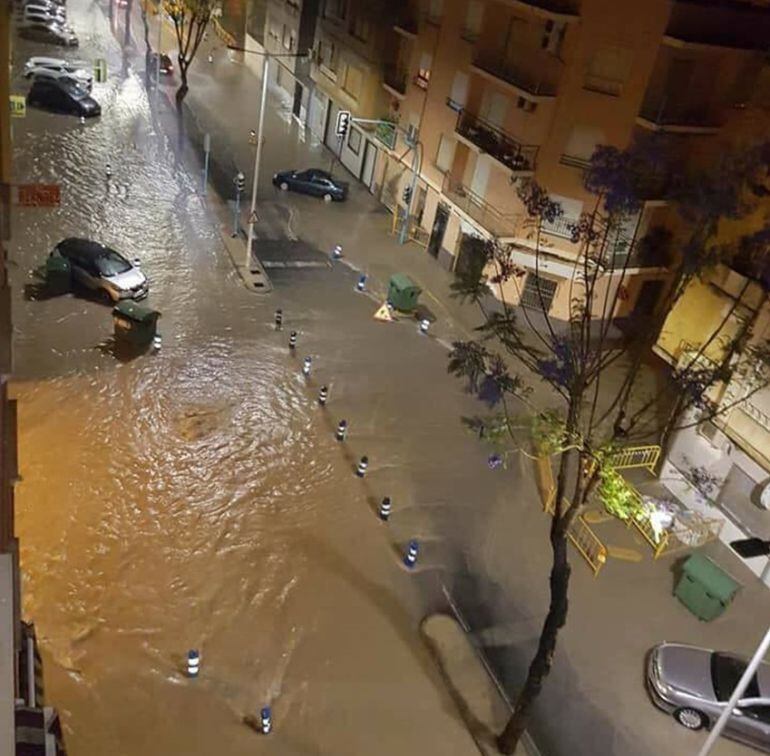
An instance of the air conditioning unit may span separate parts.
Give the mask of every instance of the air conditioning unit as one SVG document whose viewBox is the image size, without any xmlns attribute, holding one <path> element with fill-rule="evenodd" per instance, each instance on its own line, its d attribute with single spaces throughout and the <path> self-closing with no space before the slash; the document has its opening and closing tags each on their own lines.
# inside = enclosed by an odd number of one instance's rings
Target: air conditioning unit
<svg viewBox="0 0 770 756">
<path fill-rule="evenodd" d="M 729 453 L 732 449 L 732 444 L 726 435 L 712 422 L 707 421 L 698 426 L 698 433 L 709 442 L 712 448 L 725 453 Z"/>
</svg>

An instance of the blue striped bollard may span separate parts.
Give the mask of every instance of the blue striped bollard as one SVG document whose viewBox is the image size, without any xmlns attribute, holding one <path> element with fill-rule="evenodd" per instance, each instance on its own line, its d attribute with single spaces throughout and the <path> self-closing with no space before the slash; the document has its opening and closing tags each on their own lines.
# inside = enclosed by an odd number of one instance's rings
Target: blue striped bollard
<svg viewBox="0 0 770 756">
<path fill-rule="evenodd" d="M 380 505 L 379 510 L 379 517 L 382 521 L 386 522 L 390 515 L 392 506 L 390 497 L 384 497 Z"/>
<path fill-rule="evenodd" d="M 275 330 L 281 330 L 282 326 L 283 318 L 282 309 L 278 308 L 275 312 Z"/>
<path fill-rule="evenodd" d="M 342 246 L 338 244 L 334 247 L 332 254 L 333 259 L 335 260 L 339 260 L 342 256 Z"/>
<path fill-rule="evenodd" d="M 411 569 L 416 565 L 419 546 L 417 540 L 410 540 L 403 560 L 406 567 Z"/>
<path fill-rule="evenodd" d="M 345 440 L 348 428 L 348 423 L 344 419 L 339 422 L 335 436 L 336 440 L 340 442 Z"/>
<path fill-rule="evenodd" d="M 198 676 L 200 668 L 200 653 L 194 649 L 188 651 L 187 658 L 187 677 L 194 678 Z"/>
<path fill-rule="evenodd" d="M 297 339 L 297 332 L 295 331 L 291 331 L 289 339 L 289 349 L 293 351 L 296 347 Z"/>
<path fill-rule="evenodd" d="M 364 292 L 366 289 L 366 282 L 367 278 L 366 274 L 362 273 L 359 277 L 356 286 L 356 290 L 359 292 Z"/>
<path fill-rule="evenodd" d="M 260 713 L 261 725 L 261 729 L 262 733 L 266 735 L 269 734 L 272 728 L 271 713 L 270 707 L 263 707 Z"/>
<path fill-rule="evenodd" d="M 364 478 L 368 467 L 368 456 L 362 456 L 358 464 L 356 471 L 356 475 L 360 478 Z"/>
<path fill-rule="evenodd" d="M 318 402 L 320 406 L 325 407 L 328 397 L 328 387 L 324 385 L 320 389 L 318 397 Z"/>
<path fill-rule="evenodd" d="M 310 356 L 306 356 L 303 361 L 302 372 L 305 377 L 309 377 L 311 371 L 312 359 Z"/>
<path fill-rule="evenodd" d="M 428 319 L 421 319 L 419 326 L 419 332 L 424 335 L 427 335 L 429 329 L 430 323 Z"/>
</svg>

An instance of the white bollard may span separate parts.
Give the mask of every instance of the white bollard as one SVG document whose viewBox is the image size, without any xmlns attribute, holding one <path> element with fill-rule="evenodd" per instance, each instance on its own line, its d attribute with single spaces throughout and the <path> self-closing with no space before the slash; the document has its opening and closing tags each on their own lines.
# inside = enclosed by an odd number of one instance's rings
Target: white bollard
<svg viewBox="0 0 770 756">
<path fill-rule="evenodd" d="M 282 326 L 283 318 L 282 309 L 278 308 L 275 312 L 275 326 L 276 330 L 281 330 Z"/>
<path fill-rule="evenodd" d="M 290 350 L 294 350 L 296 348 L 297 338 L 297 332 L 295 331 L 290 332 L 289 345 Z"/>
<path fill-rule="evenodd" d="M 308 356 L 303 359 L 302 373 L 305 377 L 309 377 L 311 372 L 312 358 Z"/>
<path fill-rule="evenodd" d="M 366 274 L 361 274 L 357 282 L 356 287 L 356 291 L 360 292 L 364 292 L 366 289 L 366 282 L 367 278 Z"/>
<path fill-rule="evenodd" d="M 427 335 L 429 329 L 430 323 L 428 319 L 421 319 L 419 326 L 419 332 L 424 335 Z"/>
<path fill-rule="evenodd" d="M 187 660 L 187 673 L 188 677 L 194 678 L 198 676 L 200 668 L 200 655 L 198 651 L 193 649 L 193 650 L 188 651 Z"/>
<path fill-rule="evenodd" d="M 342 257 L 342 246 L 338 244 L 334 247 L 332 254 L 333 258 L 333 259 L 338 260 Z"/>
<path fill-rule="evenodd" d="M 319 405 L 323 407 L 326 405 L 328 398 L 328 387 L 324 385 L 320 389 L 319 393 L 318 400 Z"/>
<path fill-rule="evenodd" d="M 105 170 L 106 176 L 108 179 L 112 176 L 112 171 L 110 163 L 107 163 L 106 166 Z"/>
<path fill-rule="evenodd" d="M 390 497 L 384 497 L 380 505 L 379 510 L 379 517 L 382 521 L 386 522 L 390 515 L 392 506 Z"/>
<path fill-rule="evenodd" d="M 154 334 L 152 342 L 152 347 L 155 352 L 161 351 L 162 342 L 162 338 L 160 334 Z"/>
<path fill-rule="evenodd" d="M 404 563 L 407 568 L 411 569 L 416 565 L 419 546 L 417 540 L 411 540 L 408 545 L 407 551 L 404 557 Z"/>
<path fill-rule="evenodd" d="M 360 478 L 364 478 L 368 467 L 368 456 L 362 456 L 357 467 L 356 471 L 356 475 Z"/>
<path fill-rule="evenodd" d="M 345 440 L 348 428 L 348 423 L 344 419 L 339 422 L 335 436 L 336 440 L 340 442 Z"/>
</svg>

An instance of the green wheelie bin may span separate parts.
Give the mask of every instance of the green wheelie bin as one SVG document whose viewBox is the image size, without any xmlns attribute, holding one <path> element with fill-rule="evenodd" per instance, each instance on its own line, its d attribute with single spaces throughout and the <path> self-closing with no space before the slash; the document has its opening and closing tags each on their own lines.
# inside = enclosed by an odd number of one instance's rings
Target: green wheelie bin
<svg viewBox="0 0 770 756">
<path fill-rule="evenodd" d="M 157 321 L 160 316 L 161 312 L 138 304 L 131 300 L 123 300 L 112 309 L 114 328 L 114 333 L 116 341 L 138 346 L 149 344 L 157 332 Z"/>
<path fill-rule="evenodd" d="M 411 312 L 416 309 L 421 288 L 407 276 L 403 274 L 398 273 L 391 276 L 389 283 L 388 296 L 388 302 L 397 310 L 404 312 Z"/>
<path fill-rule="evenodd" d="M 710 621 L 721 615 L 732 601 L 741 585 L 704 554 L 694 552 L 683 565 L 682 574 L 673 593 L 694 615 L 703 621 Z"/>
</svg>

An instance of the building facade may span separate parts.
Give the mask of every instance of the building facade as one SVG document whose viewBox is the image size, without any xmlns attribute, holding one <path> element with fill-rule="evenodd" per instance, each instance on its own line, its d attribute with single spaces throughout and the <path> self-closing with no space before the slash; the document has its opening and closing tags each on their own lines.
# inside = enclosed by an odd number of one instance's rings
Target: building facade
<svg viewBox="0 0 770 756">
<path fill-rule="evenodd" d="M 569 319 L 570 285 L 579 250 L 571 241 L 571 225 L 597 201 L 583 186 L 583 172 L 597 144 L 625 148 L 636 140 L 654 135 L 676 154 L 708 154 L 721 132 L 729 128 L 750 95 L 761 69 L 770 25 L 770 10 L 749 3 L 709 4 L 670 0 L 624 3 L 607 0 L 416 0 L 388 8 L 389 23 L 374 28 L 379 5 L 361 0 L 325 0 L 317 28 L 313 77 L 320 100 L 314 126 L 332 149 L 338 148 L 344 164 L 392 209 L 404 216 L 409 205 L 413 233 L 439 262 L 450 269 L 462 267 L 479 237 L 509 246 L 511 256 L 527 275 L 510 283 L 504 294 L 509 302 L 527 305 L 545 294 L 551 316 Z M 563 207 L 564 215 L 543 229 L 546 252 L 535 273 L 533 245 L 527 234 L 524 209 L 516 194 L 516 180 L 532 177 Z M 631 315 L 636 307 L 653 307 L 667 276 L 665 264 L 639 256 L 628 259 L 615 316 Z M 667 223 L 666 203 L 652 195 L 638 216 L 628 219 L 629 235 L 643 236 L 649 226 Z M 356 118 L 392 120 L 394 130 L 362 124 L 340 145 L 332 131 L 337 110 L 349 109 Z M 602 286 L 618 287 L 618 274 L 605 276 Z M 406 199 L 416 171 L 418 176 L 410 203 Z M 618 256 L 635 254 L 627 244 Z"/>
<path fill-rule="evenodd" d="M 735 370 L 727 382 L 718 383 L 707 394 L 719 411 L 712 419 L 692 427 L 686 427 L 697 420 L 698 409 L 680 422 L 681 430 L 675 434 L 660 478 L 693 509 L 723 520 L 721 538 L 726 543 L 751 536 L 770 540 L 770 387 L 753 371 Z M 695 280 L 668 314 L 654 351 L 675 369 L 694 364 L 710 370 L 724 361 L 724 349 L 747 332 L 746 348 L 770 344 L 770 305 L 768 290 L 769 281 L 721 265 L 702 280 Z M 764 556 L 745 561 L 752 570 L 770 586 L 770 561 Z M 706 481 L 706 485 L 693 485 L 696 479 Z"/>
</svg>

